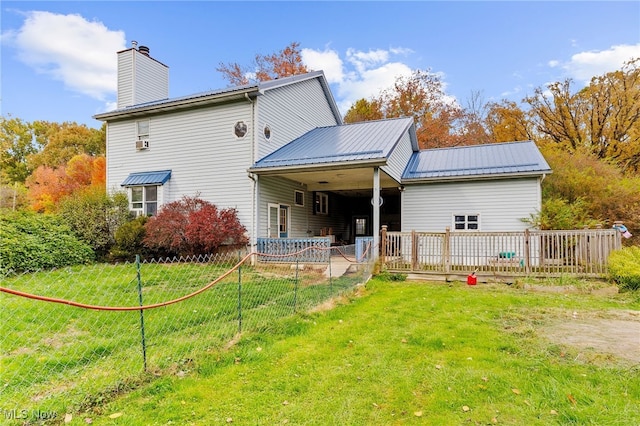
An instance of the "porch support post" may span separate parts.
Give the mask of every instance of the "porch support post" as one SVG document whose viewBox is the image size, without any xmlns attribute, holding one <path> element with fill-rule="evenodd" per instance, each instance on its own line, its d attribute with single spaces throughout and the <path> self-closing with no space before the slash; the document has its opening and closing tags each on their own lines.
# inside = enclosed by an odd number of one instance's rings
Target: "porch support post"
<svg viewBox="0 0 640 426">
<path fill-rule="evenodd" d="M 379 167 L 374 167 L 373 172 L 373 196 L 372 200 L 373 218 L 373 257 L 374 261 L 378 259 L 379 255 L 380 245 L 380 202 L 379 204 L 380 196 L 380 174 Z"/>
</svg>

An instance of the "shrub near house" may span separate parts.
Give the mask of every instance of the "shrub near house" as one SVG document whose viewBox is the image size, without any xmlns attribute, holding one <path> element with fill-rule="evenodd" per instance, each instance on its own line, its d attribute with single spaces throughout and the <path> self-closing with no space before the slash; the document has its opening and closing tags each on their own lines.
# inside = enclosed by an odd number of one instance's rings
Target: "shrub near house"
<svg viewBox="0 0 640 426">
<path fill-rule="evenodd" d="M 61 219 L 55 216 L 24 212 L 0 213 L 0 239 L 2 243 L 0 247 L 0 276 L 14 272 L 28 272 L 90 262 L 94 260 L 94 253 L 90 246 L 77 239 L 69 227 L 65 225 Z"/>
<path fill-rule="evenodd" d="M 145 235 L 143 242 L 146 247 L 161 253 L 166 254 L 185 256 L 215 253 L 222 246 L 241 246 L 247 244 L 246 228 L 241 224 L 234 209 L 219 209 L 210 202 L 194 197 L 185 196 L 181 199 L 163 206 L 157 216 L 151 217 L 145 225 Z"/>
</svg>

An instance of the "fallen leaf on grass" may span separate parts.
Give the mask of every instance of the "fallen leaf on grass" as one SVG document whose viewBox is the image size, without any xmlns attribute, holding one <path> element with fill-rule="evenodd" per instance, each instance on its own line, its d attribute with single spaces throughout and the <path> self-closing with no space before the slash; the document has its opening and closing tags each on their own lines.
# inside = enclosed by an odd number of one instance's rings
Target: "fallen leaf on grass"
<svg viewBox="0 0 640 426">
<path fill-rule="evenodd" d="M 558 414 L 556 410 L 550 410 L 550 415 L 556 415 Z"/>
<path fill-rule="evenodd" d="M 72 420 L 72 415 L 67 413 L 64 418 L 64 423 L 70 423 Z"/>
<path fill-rule="evenodd" d="M 465 413 L 466 412 L 470 411 L 470 407 L 469 407 L 465 405 L 465 406 L 462 407 L 462 409 Z"/>
<path fill-rule="evenodd" d="M 256 350 L 257 352 L 261 352 L 262 350 L 262 348 L 261 347 L 257 347 Z"/>
<path fill-rule="evenodd" d="M 85 423 L 90 424 L 94 423 L 92 422 L 94 421 L 90 418 L 85 418 Z"/>
<path fill-rule="evenodd" d="M 575 405 L 577 404 L 577 402 L 575 398 L 570 394 L 567 394 L 567 397 L 572 404 Z"/>
<path fill-rule="evenodd" d="M 418 412 L 414 412 L 414 415 L 417 417 L 422 417 L 423 413 L 422 411 L 416 411 Z"/>
<path fill-rule="evenodd" d="M 483 382 L 488 382 L 489 379 L 487 377 L 482 377 L 481 380 L 485 381 Z"/>
<path fill-rule="evenodd" d="M 282 402 L 282 405 L 289 405 L 289 402 L 285 400 L 285 401 Z"/>
<path fill-rule="evenodd" d="M 403 343 L 407 343 L 407 341 L 404 337 L 401 341 Z"/>
<path fill-rule="evenodd" d="M 497 418 L 495 417 L 494 416 L 491 420 L 492 423 L 497 424 L 498 422 Z"/>
<path fill-rule="evenodd" d="M 113 419 L 121 417 L 124 414 L 121 412 L 116 412 L 118 413 L 114 413 L 110 415 L 109 416 L 110 419 Z"/>
<path fill-rule="evenodd" d="M 512 392 L 515 394 L 520 395 L 520 393 L 521 393 L 519 389 L 514 389 L 516 388 L 512 389 Z"/>
<path fill-rule="evenodd" d="M 232 423 L 233 421 L 234 420 L 230 417 L 226 419 L 227 424 L 228 423 Z"/>
<path fill-rule="evenodd" d="M 435 368 L 438 369 L 442 369 L 442 366 L 440 365 L 435 365 Z"/>
</svg>

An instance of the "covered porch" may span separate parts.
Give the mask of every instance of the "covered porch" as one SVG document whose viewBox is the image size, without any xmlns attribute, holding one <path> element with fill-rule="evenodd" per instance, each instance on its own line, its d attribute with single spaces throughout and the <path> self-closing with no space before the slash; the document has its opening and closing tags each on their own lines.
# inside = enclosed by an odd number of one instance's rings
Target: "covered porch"
<svg viewBox="0 0 640 426">
<path fill-rule="evenodd" d="M 292 238 L 301 239 L 328 238 L 331 245 L 354 244 L 359 237 L 371 237 L 375 247 L 379 246 L 379 231 L 384 224 L 389 230 L 401 230 L 402 173 L 413 152 L 417 151 L 413 119 L 397 119 L 352 124 L 335 127 L 315 129 L 275 151 L 257 162 L 249 170 L 256 184 L 256 212 L 255 219 L 256 241 L 267 238 Z"/>
</svg>

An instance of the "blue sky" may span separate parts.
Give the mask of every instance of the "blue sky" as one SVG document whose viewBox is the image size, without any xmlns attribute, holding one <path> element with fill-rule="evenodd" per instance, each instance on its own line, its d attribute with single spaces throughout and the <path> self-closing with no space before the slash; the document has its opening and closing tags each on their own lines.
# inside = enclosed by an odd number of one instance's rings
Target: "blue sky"
<svg viewBox="0 0 640 426">
<path fill-rule="evenodd" d="M 371 97 L 392 84 L 396 77 L 417 69 L 438 72 L 448 95 L 464 106 L 475 91 L 486 101 L 512 100 L 518 102 L 546 83 L 572 78 L 578 88 L 594 76 L 620 68 L 625 61 L 640 56 L 640 2 L 554 1 L 443 2 L 427 1 L 392 2 L 374 1 L 306 2 L 264 1 L 257 2 L 179 1 L 99 1 L 1 1 L 1 114 L 26 120 L 73 121 L 98 128 L 101 124 L 91 116 L 113 108 L 116 97 L 116 51 L 130 47 L 132 39 L 150 48 L 151 56 L 170 67 L 170 97 L 177 97 L 228 86 L 216 68 L 222 63 L 250 64 L 256 54 L 276 53 L 294 41 L 300 43 L 305 63 L 313 70 L 324 70 L 342 114 L 357 99 Z"/>
</svg>

